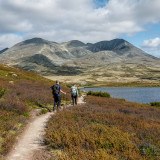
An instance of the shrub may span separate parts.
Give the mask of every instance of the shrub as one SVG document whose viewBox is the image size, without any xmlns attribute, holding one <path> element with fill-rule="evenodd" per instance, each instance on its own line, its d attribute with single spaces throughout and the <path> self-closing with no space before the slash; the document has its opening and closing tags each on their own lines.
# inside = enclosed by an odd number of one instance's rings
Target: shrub
<svg viewBox="0 0 160 160">
<path fill-rule="evenodd" d="M 10 151 L 12 146 L 14 143 L 16 137 L 14 135 L 12 136 L 8 136 L 6 137 L 4 142 L 2 143 L 2 147 L 4 151 L 4 154 L 6 154 Z"/>
<path fill-rule="evenodd" d="M 0 98 L 6 93 L 6 89 L 2 88 L 0 88 Z"/>
<path fill-rule="evenodd" d="M 0 102 L 0 108 L 10 111 L 14 111 L 19 114 L 23 114 L 29 111 L 29 108 L 26 103 L 15 99 L 12 97 L 12 99 L 10 98 L 3 100 L 5 101 Z"/>
<path fill-rule="evenodd" d="M 91 91 L 89 91 L 87 94 L 87 95 L 91 95 L 95 96 L 104 97 L 110 98 L 110 94 L 106 92 L 97 91 L 99 92 Z"/>
<path fill-rule="evenodd" d="M 53 103 L 52 90 L 51 92 L 50 86 L 53 85 L 53 81 L 44 78 L 34 73 L 23 71 L 19 69 L 12 68 L 0 64 L 0 160 L 1 158 L 2 160 L 1 155 L 7 154 L 12 147 L 15 142 L 16 137 L 22 130 L 25 125 L 28 118 L 30 114 L 29 112 L 31 109 L 29 106 L 37 105 L 41 107 L 46 107 L 48 104 Z M 70 94 L 67 95 L 62 97 L 63 100 L 69 100 L 70 98 Z M 68 91 L 67 87 L 66 87 L 62 84 L 63 89 L 64 91 Z M 43 108 L 41 113 L 44 113 L 48 111 L 44 109 Z M 14 77 L 13 74 L 19 75 L 15 77 Z"/>
<path fill-rule="evenodd" d="M 65 85 L 69 88 L 73 87 L 72 86 L 72 84 L 69 84 L 69 83 Z"/>
<path fill-rule="evenodd" d="M 133 160 L 137 159 L 142 160 L 149 160 L 158 159 L 160 148 L 159 144 L 160 140 L 160 127 L 159 123 L 160 117 L 160 109 L 151 107 L 149 105 L 143 104 L 134 103 L 112 98 L 107 99 L 102 97 L 86 96 L 86 104 L 72 108 L 62 112 L 58 113 L 51 118 L 48 124 L 46 131 L 45 142 L 53 149 L 58 150 L 57 157 L 61 160 L 78 160 L 100 160 L 104 159 L 108 160 L 117 159 L 117 160 L 124 159 Z"/>
<path fill-rule="evenodd" d="M 16 112 L 3 110 L 4 109 L 0 108 L 0 157 L 1 159 L 1 155 L 7 154 L 12 147 L 15 141 L 15 139 L 18 133 L 23 127 L 26 122 L 26 117 L 22 115 L 17 114 Z"/>
<path fill-rule="evenodd" d="M 40 110 L 42 111 L 39 113 L 39 115 L 44 114 L 45 114 L 49 111 L 48 110 L 44 108 Z"/>
<path fill-rule="evenodd" d="M 52 85 L 39 82 L 22 81 L 17 83 L 16 88 L 15 86 L 12 92 L 14 92 L 12 93 L 18 95 L 21 100 L 24 101 L 29 101 L 34 104 L 40 106 L 45 106 L 54 102 L 53 101 L 52 91 L 50 87 Z M 70 95 L 68 93 L 67 95 L 63 95 L 62 98 L 64 100 L 68 100 L 70 99 Z M 64 87 L 63 87 L 66 92 L 68 89 Z"/>
<path fill-rule="evenodd" d="M 153 106 L 160 107 L 160 102 L 150 102 L 150 105 Z"/>
</svg>

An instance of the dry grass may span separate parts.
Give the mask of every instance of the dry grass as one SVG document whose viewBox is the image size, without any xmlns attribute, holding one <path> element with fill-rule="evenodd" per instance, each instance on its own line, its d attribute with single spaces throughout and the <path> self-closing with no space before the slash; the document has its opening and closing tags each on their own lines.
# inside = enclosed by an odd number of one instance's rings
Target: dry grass
<svg viewBox="0 0 160 160">
<path fill-rule="evenodd" d="M 22 71 L 18 69 L 12 68 L 2 65 L 0 65 L 0 159 L 2 154 L 3 155 L 7 154 L 10 149 L 13 145 L 15 141 L 16 136 L 20 133 L 26 123 L 26 121 L 28 118 L 33 107 L 45 107 L 49 104 L 52 105 L 53 101 L 52 92 L 50 87 L 54 82 L 46 79 L 35 74 L 34 73 Z M 70 98 L 68 94 L 67 96 L 63 96 L 63 100 L 69 100 Z M 62 86 L 65 91 L 69 90 L 64 86 Z"/>
<path fill-rule="evenodd" d="M 160 72 L 160 68 L 152 67 L 144 65 L 138 64 L 140 65 L 136 65 L 132 63 L 125 63 L 124 61 L 124 64 L 118 63 L 108 64 L 108 63 L 98 67 L 94 64 L 92 64 L 96 67 L 89 67 L 84 66 L 85 69 L 84 72 L 78 75 L 70 76 L 72 75 L 64 76 L 47 76 L 47 78 L 54 80 L 58 79 L 66 83 L 72 83 L 74 82 L 80 84 L 78 85 L 87 86 L 99 86 L 118 87 L 159 87 L 160 85 L 160 78 L 159 76 Z M 93 63 L 95 63 L 94 60 Z"/>
<path fill-rule="evenodd" d="M 51 118 L 46 131 L 46 136 L 45 141 L 52 149 L 59 150 L 57 154 L 58 159 L 69 160 L 110 160 L 114 159 L 125 160 L 155 160 L 160 158 L 160 115 L 160 110 L 147 105 L 122 101 L 117 99 L 97 97 L 88 96 L 86 99 L 87 103 L 84 105 L 73 108 L 59 113 Z"/>
<path fill-rule="evenodd" d="M 125 77 L 115 76 L 114 74 L 110 73 L 112 76 L 106 77 L 103 75 L 93 76 L 96 74 L 94 73 L 89 73 L 87 74 L 83 74 L 72 76 L 45 76 L 45 77 L 54 81 L 57 79 L 58 79 L 61 81 L 69 84 L 76 83 L 80 86 L 85 87 L 89 86 L 93 86 L 98 87 L 96 86 L 111 87 L 160 87 L 160 85 L 159 80 L 143 79 L 136 77 Z M 108 73 L 104 73 L 107 74 L 109 74 Z"/>
</svg>

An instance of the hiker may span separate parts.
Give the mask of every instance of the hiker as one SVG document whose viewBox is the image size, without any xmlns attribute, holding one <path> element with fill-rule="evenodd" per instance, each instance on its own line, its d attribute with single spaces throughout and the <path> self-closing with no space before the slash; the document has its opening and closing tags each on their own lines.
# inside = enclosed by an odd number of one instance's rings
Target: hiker
<svg viewBox="0 0 160 160">
<path fill-rule="evenodd" d="M 52 92 L 54 99 L 53 112 L 56 108 L 57 105 L 57 110 L 59 110 L 59 108 L 61 105 L 61 93 L 65 94 L 66 96 L 66 92 L 62 91 L 62 89 L 61 85 L 60 85 L 58 80 L 57 80 L 55 85 L 52 86 L 51 89 L 52 87 Z"/>
<path fill-rule="evenodd" d="M 71 92 L 72 102 L 73 106 L 75 104 L 77 104 L 77 98 L 79 95 L 78 90 L 76 86 L 76 84 L 73 84 L 72 88 L 71 86 Z"/>
</svg>

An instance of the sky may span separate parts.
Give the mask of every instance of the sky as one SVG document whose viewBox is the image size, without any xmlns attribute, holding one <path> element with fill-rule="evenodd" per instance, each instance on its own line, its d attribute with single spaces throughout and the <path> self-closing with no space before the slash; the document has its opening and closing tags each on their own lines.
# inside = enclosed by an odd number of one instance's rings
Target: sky
<svg viewBox="0 0 160 160">
<path fill-rule="evenodd" d="M 37 37 L 52 41 L 59 42 L 59 43 L 71 40 L 79 40 L 85 42 L 95 43 L 99 41 L 107 40 L 111 40 L 117 38 L 121 38 L 126 40 L 134 45 L 150 54 L 160 58 L 160 0 L 0 0 L 0 50 L 5 48 L 10 47 L 17 43 L 27 39 Z"/>
</svg>

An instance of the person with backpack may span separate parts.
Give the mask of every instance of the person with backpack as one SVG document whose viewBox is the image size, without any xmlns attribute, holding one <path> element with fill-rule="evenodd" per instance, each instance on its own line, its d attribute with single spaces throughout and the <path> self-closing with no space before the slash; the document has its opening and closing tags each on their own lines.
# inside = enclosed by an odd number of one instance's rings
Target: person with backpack
<svg viewBox="0 0 160 160">
<path fill-rule="evenodd" d="M 57 80 L 55 85 L 52 86 L 51 89 L 52 87 L 52 92 L 54 99 L 53 111 L 55 111 L 56 110 L 56 106 L 57 106 L 57 111 L 61 105 L 61 93 L 62 93 L 66 95 L 66 92 L 62 91 L 62 89 L 61 85 L 60 85 L 58 80 Z"/>
<path fill-rule="evenodd" d="M 71 92 L 72 102 L 73 106 L 75 104 L 77 104 L 77 98 L 79 95 L 78 90 L 76 86 L 76 84 L 73 84 L 72 88 L 71 86 Z"/>
</svg>

